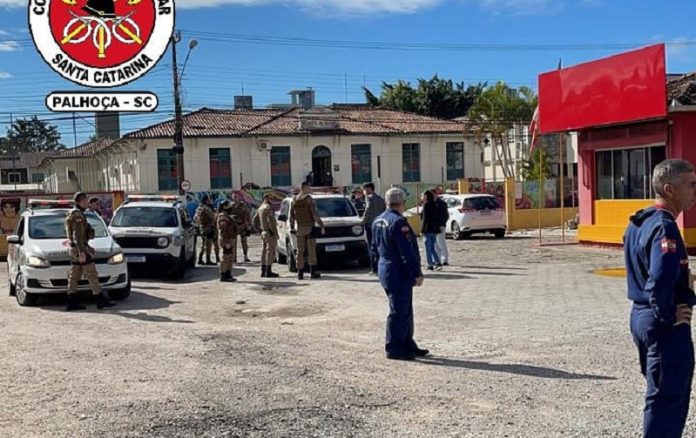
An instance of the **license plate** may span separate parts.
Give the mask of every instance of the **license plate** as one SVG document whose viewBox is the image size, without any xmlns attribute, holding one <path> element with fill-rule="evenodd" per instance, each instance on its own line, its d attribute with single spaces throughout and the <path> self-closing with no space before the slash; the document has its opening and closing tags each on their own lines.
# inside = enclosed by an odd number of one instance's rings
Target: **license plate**
<svg viewBox="0 0 696 438">
<path fill-rule="evenodd" d="M 345 251 L 345 245 L 339 244 L 341 245 L 326 245 L 325 250 L 327 252 L 341 252 Z"/>
<path fill-rule="evenodd" d="M 493 212 L 488 210 L 484 210 L 480 211 L 480 214 L 484 216 L 488 216 L 493 214 Z"/>
<path fill-rule="evenodd" d="M 146 257 L 144 256 L 126 256 L 126 259 L 128 263 L 145 263 L 146 261 Z"/>
</svg>

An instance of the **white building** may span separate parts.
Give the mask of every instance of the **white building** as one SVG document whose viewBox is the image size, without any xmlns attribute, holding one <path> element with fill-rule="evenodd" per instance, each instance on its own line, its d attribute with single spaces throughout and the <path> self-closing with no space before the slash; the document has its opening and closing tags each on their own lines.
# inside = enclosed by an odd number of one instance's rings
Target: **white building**
<svg viewBox="0 0 696 438">
<path fill-rule="evenodd" d="M 373 181 L 382 191 L 391 185 L 411 182 L 442 183 L 460 178 L 481 178 L 480 147 L 465 132 L 461 123 L 359 105 L 335 105 L 328 107 L 245 110 L 219 110 L 204 108 L 184 116 L 184 151 L 185 179 L 191 182 L 191 191 L 226 190 L 239 188 L 250 183 L 263 187 L 286 187 L 299 185 L 312 172 L 315 186 L 351 186 Z M 177 154 L 173 151 L 174 121 L 170 120 L 126 135 L 118 141 L 110 141 L 93 154 L 90 165 L 82 164 L 82 174 L 76 168 L 75 175 L 81 182 L 80 189 L 87 191 L 171 192 L 177 190 Z M 50 179 L 68 180 L 69 168 L 55 160 Z M 60 185 L 51 183 L 46 186 L 52 191 L 65 191 Z"/>
</svg>

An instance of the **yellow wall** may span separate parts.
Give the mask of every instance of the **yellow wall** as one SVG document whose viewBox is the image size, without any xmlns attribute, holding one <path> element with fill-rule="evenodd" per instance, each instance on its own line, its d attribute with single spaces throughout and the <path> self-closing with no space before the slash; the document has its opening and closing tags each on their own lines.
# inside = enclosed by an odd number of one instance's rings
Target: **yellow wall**
<svg viewBox="0 0 696 438">
<path fill-rule="evenodd" d="M 530 229 L 539 227 L 539 209 L 521 210 L 512 209 L 514 210 L 507 210 L 508 218 L 508 230 Z M 561 208 L 548 208 L 541 210 L 541 218 L 542 228 L 557 227 L 564 225 L 568 221 L 576 218 L 578 212 L 578 208 L 565 208 L 563 212 L 563 220 L 561 220 Z"/>
<path fill-rule="evenodd" d="M 581 225 L 578 229 L 578 240 L 581 242 L 615 244 L 620 246 L 623 242 L 623 235 L 631 215 L 640 210 L 649 207 L 655 202 L 651 200 L 599 200 L 594 202 L 594 225 Z"/>
<path fill-rule="evenodd" d="M 8 247 L 6 239 L 8 237 L 4 235 L 0 235 L 0 260 L 1 260 L 7 257 L 8 251 Z"/>
</svg>

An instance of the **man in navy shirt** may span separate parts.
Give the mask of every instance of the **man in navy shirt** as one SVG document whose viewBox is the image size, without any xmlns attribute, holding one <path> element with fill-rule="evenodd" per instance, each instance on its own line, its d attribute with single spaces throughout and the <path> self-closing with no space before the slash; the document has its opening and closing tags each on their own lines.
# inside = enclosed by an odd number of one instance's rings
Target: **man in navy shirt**
<svg viewBox="0 0 696 438">
<path fill-rule="evenodd" d="M 388 297 L 390 310 L 387 322 L 385 351 L 388 359 L 412 360 L 416 357 L 423 357 L 428 355 L 430 351 L 419 348 L 413 338 L 414 332 L 413 307 L 412 303 L 413 287 L 422 285 L 423 281 L 419 251 L 416 235 L 402 214 L 405 209 L 405 194 L 401 189 L 392 188 L 385 195 L 387 210 L 376 218 L 372 225 L 372 243 L 374 253 L 379 254 L 378 271 L 379 279 Z"/>
<path fill-rule="evenodd" d="M 696 303 L 696 296 L 691 288 L 688 255 L 677 224 L 677 219 L 681 213 L 691 208 L 696 200 L 696 175 L 691 164 L 682 160 L 666 160 L 655 167 L 652 184 L 657 197 L 656 205 L 638 212 L 632 216 L 624 237 L 624 246 L 628 287 L 628 298 L 633 302 L 630 325 L 632 335 L 638 350 L 641 369 L 647 384 L 644 414 L 644 437 L 681 438 L 688 414 L 691 386 L 694 369 L 694 352 L 690 327 L 692 308 Z"/>
</svg>

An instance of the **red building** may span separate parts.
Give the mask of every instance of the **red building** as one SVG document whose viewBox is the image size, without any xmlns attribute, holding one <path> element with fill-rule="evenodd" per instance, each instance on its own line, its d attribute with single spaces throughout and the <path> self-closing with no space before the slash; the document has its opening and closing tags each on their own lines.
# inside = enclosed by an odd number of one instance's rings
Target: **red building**
<svg viewBox="0 0 696 438">
<path fill-rule="evenodd" d="M 579 135 L 578 165 L 580 221 L 578 238 L 581 243 L 620 245 L 630 214 L 652 204 L 655 196 L 651 183 L 651 175 L 655 165 L 666 158 L 680 158 L 696 163 L 696 74 L 679 76 L 669 81 L 665 72 L 665 56 L 664 45 L 658 45 L 566 69 L 540 75 L 540 124 L 542 133 L 569 131 L 577 131 Z M 696 208 L 682 215 L 679 220 L 687 247 L 696 253 Z"/>
</svg>

